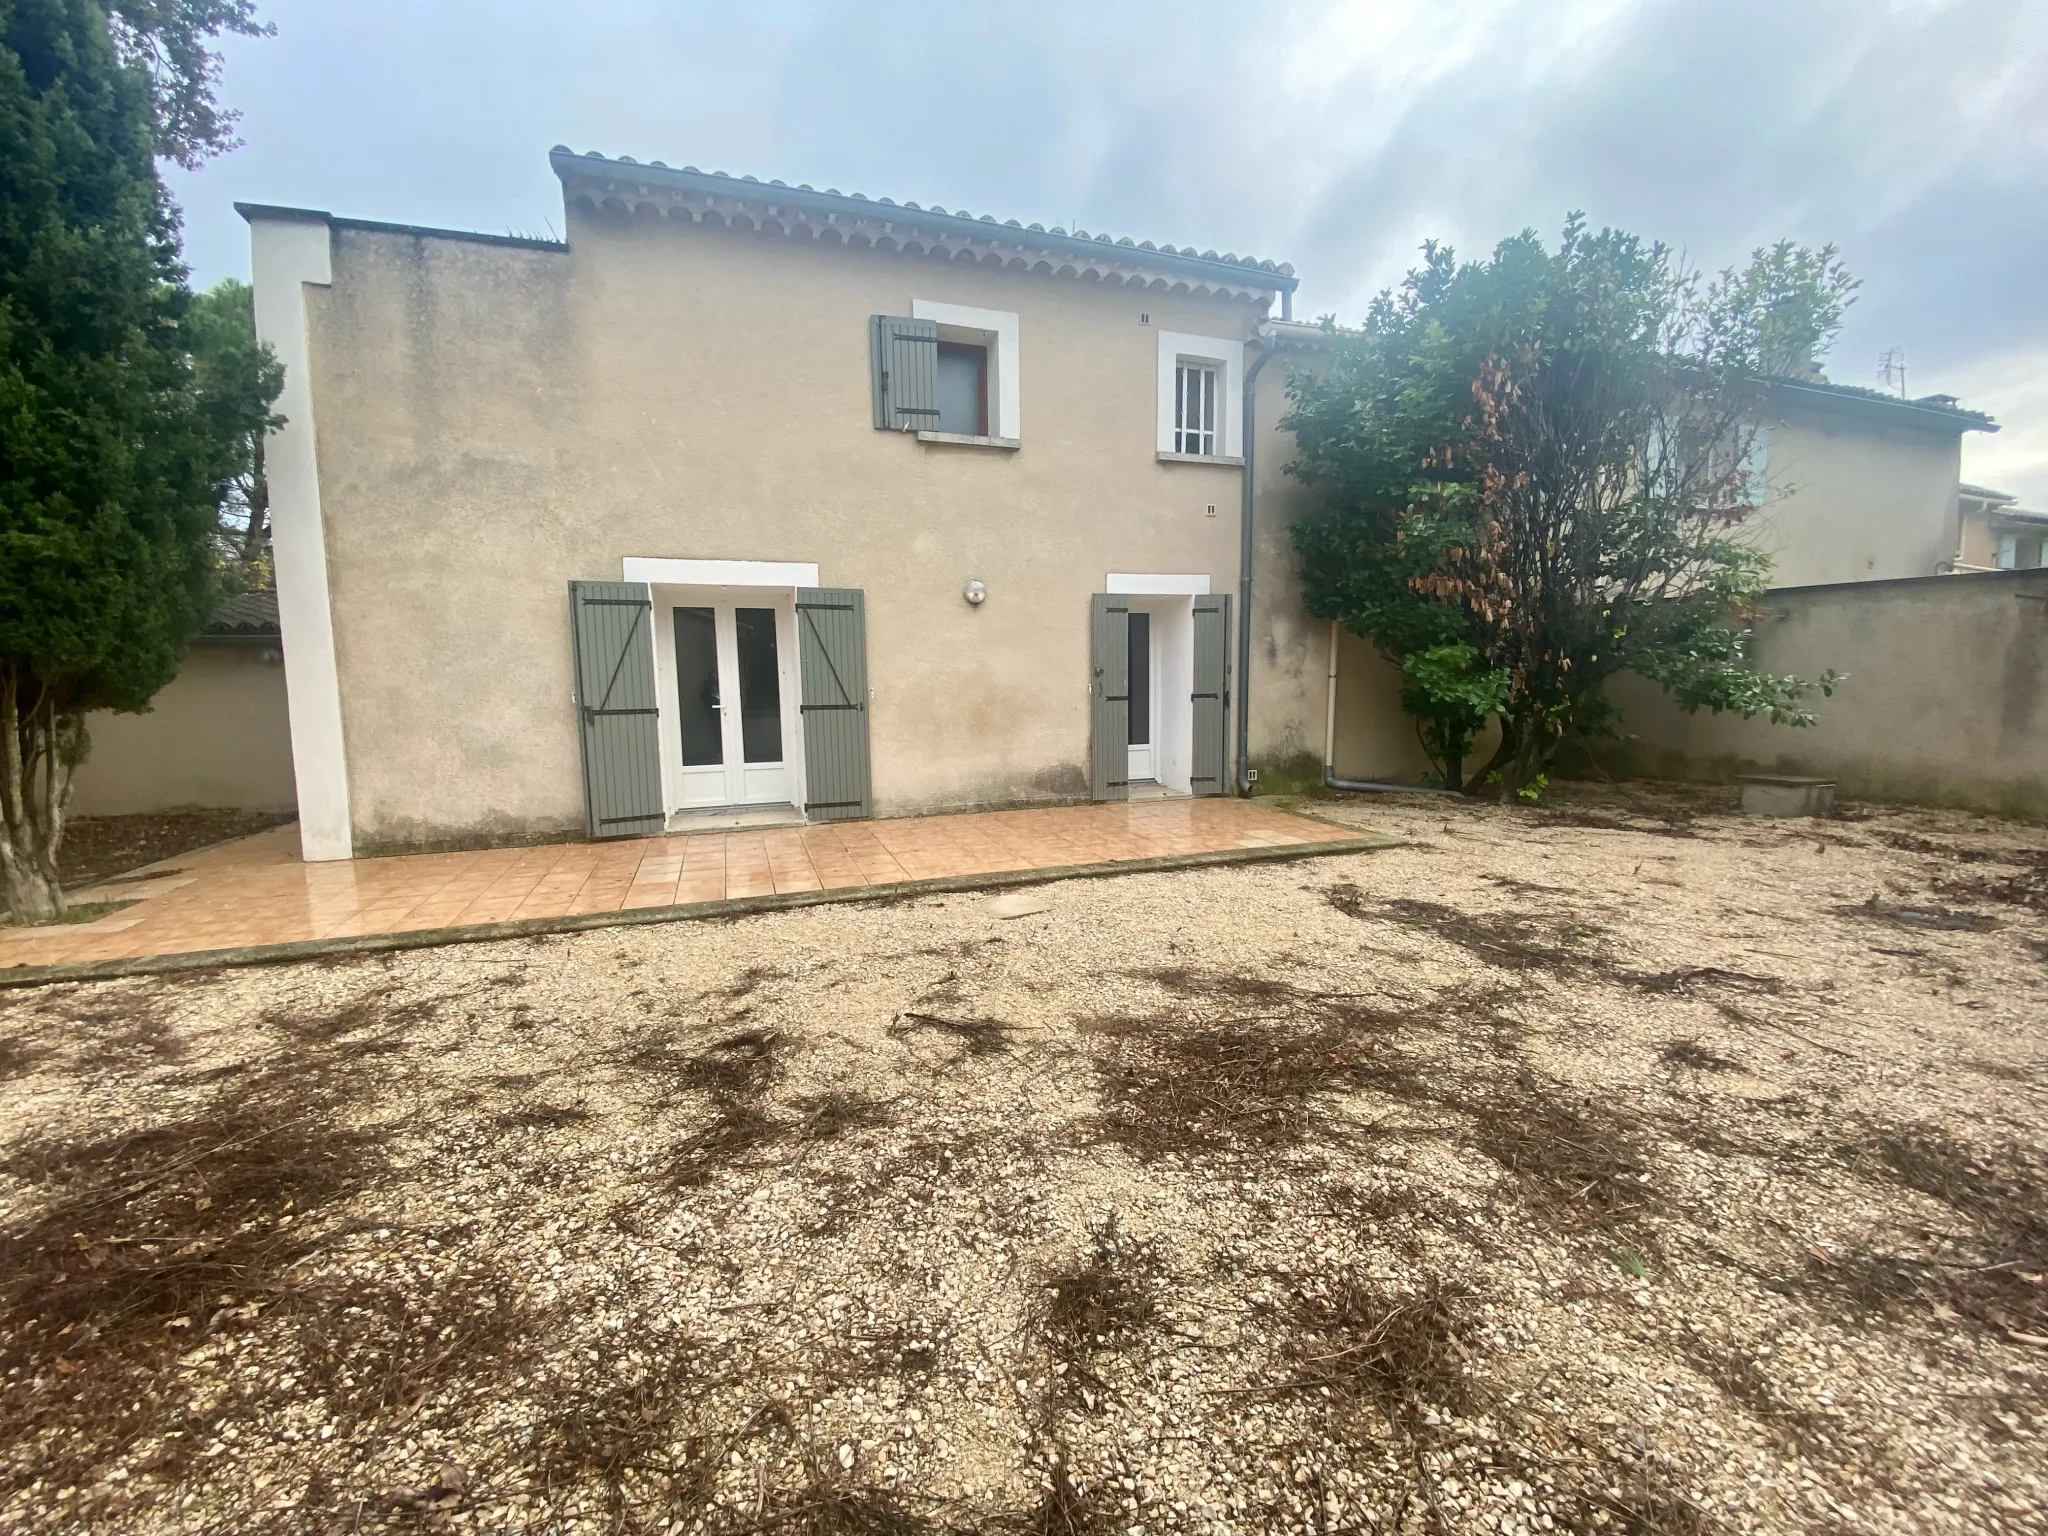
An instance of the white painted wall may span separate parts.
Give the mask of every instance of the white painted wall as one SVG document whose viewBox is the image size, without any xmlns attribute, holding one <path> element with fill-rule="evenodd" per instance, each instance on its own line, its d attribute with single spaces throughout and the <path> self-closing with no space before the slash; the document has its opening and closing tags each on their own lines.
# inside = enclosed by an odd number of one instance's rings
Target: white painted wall
<svg viewBox="0 0 2048 1536">
<path fill-rule="evenodd" d="M 349 787 L 328 574 L 310 373 L 305 284 L 331 284 L 331 231 L 325 218 L 254 216 L 250 218 L 256 331 L 284 366 L 284 383 L 276 408 L 286 421 L 265 444 L 274 562 L 286 672 L 286 683 L 302 855 L 307 861 L 347 860 L 353 853 Z"/>
</svg>

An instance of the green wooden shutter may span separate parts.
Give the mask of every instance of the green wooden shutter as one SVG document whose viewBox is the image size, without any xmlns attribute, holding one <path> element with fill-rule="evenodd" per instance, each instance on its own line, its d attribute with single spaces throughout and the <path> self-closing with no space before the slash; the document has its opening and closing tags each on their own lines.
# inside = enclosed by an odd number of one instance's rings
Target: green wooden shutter
<svg viewBox="0 0 2048 1536">
<path fill-rule="evenodd" d="M 864 596 L 859 589 L 798 589 L 796 597 L 805 769 L 805 813 L 816 821 L 862 818 L 872 816 Z"/>
<path fill-rule="evenodd" d="M 1229 792 L 1229 755 L 1227 728 L 1229 704 L 1230 600 L 1229 596 L 1197 596 L 1193 600 L 1193 659 L 1191 792 L 1196 795 L 1219 795 Z"/>
<path fill-rule="evenodd" d="M 938 329 L 934 322 L 875 314 L 870 321 L 874 425 L 879 429 L 906 431 L 939 430 L 937 371 Z"/>
<path fill-rule="evenodd" d="M 662 832 L 666 822 L 662 788 L 649 587 L 642 583 L 570 582 L 576 691 L 588 835 L 598 838 Z"/>
<path fill-rule="evenodd" d="M 1091 671 L 1091 738 L 1090 765 L 1091 797 L 1099 802 L 1128 800 L 1129 728 L 1128 673 L 1129 624 L 1127 598 L 1112 594 L 1093 594 L 1090 601 Z"/>
</svg>

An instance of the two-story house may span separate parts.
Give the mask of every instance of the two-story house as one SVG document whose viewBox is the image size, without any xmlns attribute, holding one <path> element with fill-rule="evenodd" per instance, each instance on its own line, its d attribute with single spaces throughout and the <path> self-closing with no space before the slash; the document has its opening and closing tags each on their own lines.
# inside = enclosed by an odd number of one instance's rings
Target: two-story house
<svg viewBox="0 0 2048 1536">
<path fill-rule="evenodd" d="M 578 834 L 623 835 L 746 817 L 823 818 L 1232 788 L 1232 601 L 1239 579 L 1243 380 L 1247 342 L 1296 282 L 1275 263 L 557 149 L 568 236 L 560 243 L 394 226 L 250 205 L 258 327 L 286 364 L 285 425 L 268 456 L 302 841 L 309 857 Z"/>
<path fill-rule="evenodd" d="M 1944 568 L 1951 573 L 2048 567 L 2048 514 L 2020 507 L 2017 496 L 1966 482 L 1959 486 L 1960 532 L 1954 557 Z"/>
</svg>

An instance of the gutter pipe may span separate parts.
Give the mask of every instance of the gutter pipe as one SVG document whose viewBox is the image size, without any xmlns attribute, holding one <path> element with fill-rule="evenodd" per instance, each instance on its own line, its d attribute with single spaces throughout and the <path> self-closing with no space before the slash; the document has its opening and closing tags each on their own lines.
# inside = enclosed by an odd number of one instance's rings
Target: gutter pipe
<svg viewBox="0 0 2048 1536">
<path fill-rule="evenodd" d="M 1332 620 L 1330 631 L 1326 705 L 1326 722 L 1323 776 L 1324 785 L 1330 789 L 1355 792 L 1419 794 L 1464 798 L 1462 791 L 1456 789 L 1409 785 L 1374 781 L 1350 780 L 1337 777 L 1334 765 L 1335 732 L 1340 625 Z"/>
<path fill-rule="evenodd" d="M 1254 477 L 1256 449 L 1255 420 L 1255 393 L 1257 376 L 1278 350 L 1279 337 L 1269 326 L 1261 326 L 1261 348 L 1246 369 L 1243 383 L 1241 411 L 1241 509 L 1238 653 L 1237 657 L 1236 776 L 1240 798 L 1251 793 L 1249 754 L 1249 677 L 1251 653 L 1251 608 L 1254 555 Z M 1291 297 L 1290 291 L 1283 296 L 1284 308 Z"/>
</svg>

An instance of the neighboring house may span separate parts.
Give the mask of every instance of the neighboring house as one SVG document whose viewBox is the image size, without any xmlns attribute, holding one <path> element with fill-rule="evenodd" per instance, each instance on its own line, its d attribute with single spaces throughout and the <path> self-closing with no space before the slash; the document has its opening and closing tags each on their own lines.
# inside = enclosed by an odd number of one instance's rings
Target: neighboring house
<svg viewBox="0 0 2048 1536">
<path fill-rule="evenodd" d="M 2010 494 L 1967 483 L 1959 487 L 1960 533 L 1954 558 L 1943 569 L 1957 573 L 2002 569 L 2036 569 L 2048 564 L 2048 513 L 2022 509 Z"/>
<path fill-rule="evenodd" d="M 1965 432 L 1998 430 L 1990 416 L 1961 408 L 1951 396 L 1935 395 L 1912 400 L 1816 378 L 1773 382 L 1767 427 L 1766 503 L 1749 524 L 1750 536 L 1774 557 L 1773 584 L 1788 587 L 1936 575 L 1959 547 L 1960 440 Z"/>
<path fill-rule="evenodd" d="M 74 777 L 70 814 L 80 817 L 196 808 L 288 811 L 294 806 L 294 782 L 281 637 L 274 593 L 252 592 L 226 598 L 190 650 L 178 674 L 141 714 L 98 713 L 87 718 L 90 753 Z"/>
<path fill-rule="evenodd" d="M 308 858 L 788 817 L 823 819 L 1158 793 L 1231 790 L 1231 666 L 1246 343 L 1296 280 L 1274 263 L 557 150 L 567 241 L 465 235 L 250 205 L 258 328 L 288 369 L 268 465 L 303 846 Z"/>
</svg>

